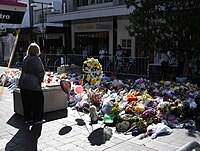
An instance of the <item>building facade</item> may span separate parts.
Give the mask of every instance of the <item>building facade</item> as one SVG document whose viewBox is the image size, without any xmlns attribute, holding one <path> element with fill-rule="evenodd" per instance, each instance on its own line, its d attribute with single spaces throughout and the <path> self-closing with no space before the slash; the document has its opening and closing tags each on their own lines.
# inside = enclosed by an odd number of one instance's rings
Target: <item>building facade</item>
<svg viewBox="0 0 200 151">
<path fill-rule="evenodd" d="M 115 55 L 117 45 L 120 44 L 122 48 L 127 50 L 130 56 L 135 56 L 135 38 L 130 36 L 125 28 L 128 23 L 128 16 L 132 9 L 127 9 L 124 0 L 62 0 L 62 9 L 63 9 L 61 13 L 51 14 L 47 15 L 47 23 L 62 23 L 65 30 L 64 39 L 64 44 L 66 48 L 67 53 L 71 51 L 74 47 L 77 53 L 81 53 L 83 49 L 87 49 L 90 55 L 98 55 L 99 49 L 106 49 L 110 55 Z"/>
</svg>

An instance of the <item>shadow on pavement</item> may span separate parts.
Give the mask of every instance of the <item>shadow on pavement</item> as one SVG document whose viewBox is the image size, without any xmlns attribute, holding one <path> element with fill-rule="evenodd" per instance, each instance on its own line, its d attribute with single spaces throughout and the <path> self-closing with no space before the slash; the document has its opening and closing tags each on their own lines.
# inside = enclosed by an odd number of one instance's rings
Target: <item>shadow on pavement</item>
<svg viewBox="0 0 200 151">
<path fill-rule="evenodd" d="M 67 109 L 65 109 L 61 110 L 55 111 L 44 113 L 44 117 L 46 121 L 47 122 L 59 119 L 64 118 L 66 118 L 68 113 L 67 114 Z"/>
<path fill-rule="evenodd" d="M 47 122 L 48 122 L 59 119 L 64 118 L 68 117 L 67 116 L 67 110 L 65 109 L 61 110 L 59 110 L 50 112 L 44 113 L 44 118 L 46 121 Z M 8 124 L 16 128 L 19 128 L 19 126 L 24 125 L 23 116 L 22 116 L 18 114 L 13 114 L 13 116 L 7 121 L 7 125 Z"/>
<path fill-rule="evenodd" d="M 99 146 L 106 143 L 106 141 L 110 140 L 110 139 L 112 136 L 112 129 L 108 128 L 99 128 L 97 129 L 96 129 L 89 135 L 88 140 L 90 141 L 91 145 L 95 145 Z"/>
<path fill-rule="evenodd" d="M 72 127 L 70 126 L 66 126 L 64 127 L 59 131 L 59 135 L 64 135 L 68 133 L 72 130 Z"/>
<path fill-rule="evenodd" d="M 6 145 L 5 151 L 12 151 L 10 150 L 16 151 L 14 150 L 27 151 L 37 151 L 37 142 L 39 137 L 40 137 L 42 129 L 42 124 L 28 125 L 24 124 L 23 118 L 22 116 L 18 114 L 14 114 L 7 122 L 7 124 L 12 126 L 19 130 L 17 132 L 13 137 Z M 67 111 L 66 109 L 64 110 L 54 111 L 52 112 L 44 113 L 44 117 L 46 120 L 46 122 L 52 121 L 58 119 L 67 117 Z M 61 135 L 63 135 L 71 131 L 72 128 L 69 125 L 67 128 L 67 126 L 63 128 L 62 128 L 59 133 Z"/>
<path fill-rule="evenodd" d="M 83 119 L 78 119 L 74 120 L 76 121 L 78 126 L 85 126 L 86 124 Z"/>
<path fill-rule="evenodd" d="M 7 121 L 7 125 L 8 124 L 14 127 L 19 129 L 20 128 L 24 126 L 25 126 L 23 119 L 23 117 L 21 115 L 17 114 L 13 114 L 13 116 Z"/>
<path fill-rule="evenodd" d="M 26 150 L 33 151 L 37 151 L 37 141 L 41 134 L 42 126 L 42 124 L 33 125 L 33 126 L 28 125 L 24 124 L 24 123 L 20 116 L 15 114 L 8 120 L 7 124 L 8 124 L 15 127 L 19 129 L 15 135 L 13 137 L 6 145 L 5 150 L 8 151 L 13 150 L 28 151 Z"/>
</svg>

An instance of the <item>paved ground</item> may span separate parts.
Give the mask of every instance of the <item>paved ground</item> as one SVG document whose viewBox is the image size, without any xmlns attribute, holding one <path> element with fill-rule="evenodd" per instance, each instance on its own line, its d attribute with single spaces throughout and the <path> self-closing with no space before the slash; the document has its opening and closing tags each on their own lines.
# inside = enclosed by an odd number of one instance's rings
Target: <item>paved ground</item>
<svg viewBox="0 0 200 151">
<path fill-rule="evenodd" d="M 37 125 L 31 126 L 25 125 L 22 117 L 14 113 L 13 101 L 13 97 L 7 88 L 3 88 L 3 94 L 0 98 L 0 150 L 13 151 L 57 151 L 116 151 L 114 150 L 125 151 L 131 150 L 138 151 L 172 151 L 176 150 L 185 144 L 189 142 L 194 141 L 200 142 L 200 134 L 198 131 L 194 132 L 190 132 L 185 129 L 173 129 L 173 133 L 169 135 L 159 137 L 153 140 L 146 138 L 139 140 L 139 137 L 134 137 L 130 135 L 126 135 L 117 133 L 113 127 L 108 127 L 104 128 L 100 121 L 98 124 L 93 125 L 89 125 L 89 119 L 88 115 L 86 115 L 70 108 L 68 108 L 68 116 L 66 116 L 66 110 L 62 110 L 50 113 L 46 113 L 45 116 L 47 122 L 41 125 Z"/>
</svg>

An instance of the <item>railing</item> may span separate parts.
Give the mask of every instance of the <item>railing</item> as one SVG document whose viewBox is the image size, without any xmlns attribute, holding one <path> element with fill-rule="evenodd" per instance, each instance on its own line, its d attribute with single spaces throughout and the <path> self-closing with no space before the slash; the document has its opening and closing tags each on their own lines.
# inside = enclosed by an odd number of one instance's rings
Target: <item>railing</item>
<svg viewBox="0 0 200 151">
<path fill-rule="evenodd" d="M 87 57 L 91 57 L 95 58 L 99 60 L 102 66 L 104 73 L 108 75 L 113 75 L 113 74 L 119 77 L 147 77 L 148 59 L 145 57 L 133 57 L 135 58 L 130 57 L 126 57 L 116 58 L 116 57 L 112 55 L 98 56 L 84 56 L 80 54 L 65 54 L 67 55 L 61 54 L 44 54 L 46 55 L 41 55 L 42 60 L 45 66 L 45 69 L 48 70 L 56 71 L 58 66 L 63 65 L 71 65 L 73 64 L 78 66 L 82 66 L 83 61 L 86 60 Z M 20 58 L 20 62 L 18 58 L 18 60 L 16 65 L 21 65 L 21 60 Z"/>
<path fill-rule="evenodd" d="M 135 58 L 129 57 L 123 57 L 117 58 L 114 56 L 104 56 L 103 58 L 99 58 L 100 63 L 101 61 L 102 67 L 104 72 L 108 74 L 114 74 L 118 76 L 125 76 L 129 77 L 132 76 L 147 77 L 147 72 L 148 62 L 147 58 L 143 57 L 133 57 Z"/>
<path fill-rule="evenodd" d="M 42 59 L 46 70 L 51 70 L 49 71 L 53 70 L 51 71 L 56 71 L 57 67 L 63 64 L 65 64 L 66 60 L 66 59 L 65 55 L 61 54 L 45 54 L 47 55 L 42 55 L 41 57 Z"/>
<path fill-rule="evenodd" d="M 123 78 L 138 78 L 142 77 L 147 78 L 153 81 L 162 80 L 160 68 L 155 68 L 151 66 L 153 64 L 149 64 L 149 60 L 145 57 L 128 57 L 116 58 L 115 56 L 111 55 L 107 55 L 102 57 L 98 56 L 84 56 L 80 54 L 65 54 L 67 55 L 61 54 L 42 54 L 41 57 L 47 71 L 49 70 L 52 71 L 57 71 L 57 67 L 58 67 L 62 64 L 69 65 L 73 64 L 80 67 L 81 69 L 83 61 L 88 57 L 93 57 L 99 60 L 102 66 L 103 70 L 106 75 L 115 75 L 116 77 Z M 23 58 L 24 57 L 26 53 L 25 52 L 23 53 L 16 53 L 14 56 L 12 63 L 15 67 L 21 67 Z M 186 76 L 186 79 L 189 80 L 194 83 L 198 83 L 200 78 L 200 72 L 198 69 L 198 73 L 196 76 L 195 74 L 189 78 Z M 166 80 L 176 80 L 176 75 L 175 73 L 173 78 L 165 79 Z M 1 59 L 0 61 L 0 65 L 5 66 L 3 65 L 7 65 L 7 62 L 3 63 Z M 188 73 L 183 74 L 185 75 Z M 70 68 L 73 66 L 69 67 Z"/>
<path fill-rule="evenodd" d="M 48 69 L 55 69 L 62 64 L 66 64 L 70 65 L 72 64 L 80 66 L 82 66 L 83 61 L 86 60 L 87 57 L 91 57 L 95 58 L 99 60 L 102 66 L 104 73 L 106 73 L 108 75 L 114 74 L 118 76 L 128 76 L 126 77 L 132 76 L 147 77 L 147 72 L 148 62 L 147 58 L 143 57 L 134 57 L 136 58 L 127 57 L 117 58 L 111 55 L 103 56 L 85 56 L 76 54 L 58 55 L 53 55 L 47 54 L 45 57 L 45 67 Z M 62 60 L 63 57 L 64 62 L 60 61 Z"/>
</svg>

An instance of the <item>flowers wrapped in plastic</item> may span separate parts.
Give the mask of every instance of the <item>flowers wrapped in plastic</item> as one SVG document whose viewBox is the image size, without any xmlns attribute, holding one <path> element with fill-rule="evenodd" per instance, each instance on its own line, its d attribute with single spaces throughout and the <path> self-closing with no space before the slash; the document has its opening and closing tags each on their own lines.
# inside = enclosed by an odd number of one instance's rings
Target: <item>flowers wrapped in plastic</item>
<svg viewBox="0 0 200 151">
<path fill-rule="evenodd" d="M 97 110 L 99 110 L 103 102 L 102 101 L 102 92 L 99 88 L 93 89 L 92 90 L 91 88 L 87 90 L 87 94 L 89 99 L 88 99 L 90 104 L 96 106 L 97 108 Z"/>
</svg>

